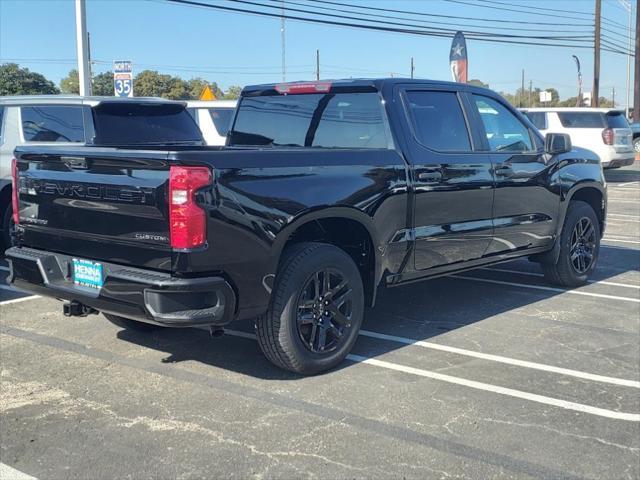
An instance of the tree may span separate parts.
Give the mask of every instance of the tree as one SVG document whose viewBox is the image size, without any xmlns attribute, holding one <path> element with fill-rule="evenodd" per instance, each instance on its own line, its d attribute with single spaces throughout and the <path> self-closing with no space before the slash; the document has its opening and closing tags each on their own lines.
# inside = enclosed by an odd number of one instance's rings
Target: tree
<svg viewBox="0 0 640 480">
<path fill-rule="evenodd" d="M 478 79 L 472 79 L 467 82 L 470 85 L 486 88 L 489 88 L 489 84 L 485 83 Z"/>
<path fill-rule="evenodd" d="M 113 72 L 107 71 L 94 76 L 92 79 L 92 94 L 99 96 L 114 96 L 113 79 Z M 77 69 L 74 69 L 69 72 L 67 76 L 60 81 L 60 86 L 62 93 L 79 94 L 79 78 Z"/>
<path fill-rule="evenodd" d="M 222 91 L 219 87 L 216 82 L 209 82 L 201 78 L 197 77 L 191 79 L 187 82 L 188 84 L 189 94 L 191 99 L 199 99 L 202 92 L 207 85 L 210 88 L 217 99 L 221 99 L 224 95 Z"/>
<path fill-rule="evenodd" d="M 228 88 L 223 97 L 225 99 L 231 100 L 235 100 L 239 98 L 242 90 L 242 86 L 233 85 Z"/>
<path fill-rule="evenodd" d="M 12 63 L 0 64 L 0 95 L 23 95 L 46 94 L 57 94 L 59 91 L 53 82 L 52 82 L 39 73 L 33 72 L 26 68 L 21 68 L 18 64 Z"/>
<path fill-rule="evenodd" d="M 107 71 L 94 76 L 92 80 L 92 91 L 93 95 L 104 96 L 114 96 L 113 72 Z"/>
<path fill-rule="evenodd" d="M 148 70 L 144 70 L 137 75 L 134 80 L 134 94 L 137 96 L 149 96 L 162 97 L 170 99 L 190 99 L 189 83 L 179 77 L 174 77 L 164 74 L 160 74 L 156 71 Z"/>
<path fill-rule="evenodd" d="M 74 94 L 79 94 L 79 77 L 77 69 L 72 69 L 65 78 L 60 81 L 60 88 L 63 93 Z"/>
</svg>

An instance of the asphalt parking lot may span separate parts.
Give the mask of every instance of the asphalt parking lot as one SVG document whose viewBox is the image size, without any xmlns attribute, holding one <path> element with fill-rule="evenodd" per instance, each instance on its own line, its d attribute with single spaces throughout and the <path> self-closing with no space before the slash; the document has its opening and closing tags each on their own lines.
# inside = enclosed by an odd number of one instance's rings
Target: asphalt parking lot
<svg viewBox="0 0 640 480">
<path fill-rule="evenodd" d="M 0 459 L 4 478 L 203 478 L 577 478 L 638 479 L 640 475 L 640 167 L 609 171 L 609 217 L 598 268 L 590 285 L 569 292 L 544 283 L 538 265 L 522 260 L 382 292 L 376 309 L 366 312 L 364 330 L 347 362 L 334 371 L 311 378 L 296 377 L 272 366 L 259 352 L 251 324 L 236 324 L 223 338 L 211 339 L 204 329 L 166 330 L 145 335 L 119 329 L 100 316 L 65 319 L 58 301 L 25 295 L 0 284 Z"/>
</svg>

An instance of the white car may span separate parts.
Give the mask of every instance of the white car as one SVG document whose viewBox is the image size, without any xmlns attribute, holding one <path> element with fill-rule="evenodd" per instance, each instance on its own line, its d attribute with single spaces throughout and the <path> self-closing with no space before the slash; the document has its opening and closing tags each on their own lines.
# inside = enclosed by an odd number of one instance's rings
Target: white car
<svg viewBox="0 0 640 480">
<path fill-rule="evenodd" d="M 213 101 L 187 101 L 187 108 L 200 128 L 207 145 L 221 146 L 226 144 L 226 136 L 231 124 L 237 103 L 235 100 L 215 100 Z"/>
<path fill-rule="evenodd" d="M 521 110 L 538 129 L 543 135 L 547 133 L 565 133 L 570 135 L 573 146 L 592 151 L 599 157 L 603 168 L 616 168 L 633 164 L 634 160 L 634 153 L 632 137 L 632 132 L 623 111 L 609 108 L 578 108 L 530 108 Z"/>
</svg>

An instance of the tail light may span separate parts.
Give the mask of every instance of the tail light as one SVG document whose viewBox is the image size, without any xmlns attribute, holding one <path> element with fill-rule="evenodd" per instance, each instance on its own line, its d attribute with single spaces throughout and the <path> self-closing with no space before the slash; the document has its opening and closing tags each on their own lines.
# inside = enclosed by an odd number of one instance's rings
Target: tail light
<svg viewBox="0 0 640 480">
<path fill-rule="evenodd" d="M 11 164 L 12 186 L 12 212 L 13 220 L 16 225 L 19 224 L 19 191 L 18 170 L 17 161 L 14 157 Z"/>
<path fill-rule="evenodd" d="M 195 192 L 212 183 L 212 177 L 210 169 L 206 167 L 170 166 L 169 188 L 170 240 L 172 248 L 181 249 L 190 249 L 204 245 L 206 241 L 206 218 L 205 211 L 195 202 Z"/>
<path fill-rule="evenodd" d="M 328 93 L 331 89 L 331 82 L 299 82 L 295 83 L 289 83 L 277 84 L 274 89 L 280 94 L 296 94 L 319 93 Z"/>
<path fill-rule="evenodd" d="M 609 145 L 613 145 L 614 143 L 614 133 L 613 129 L 609 128 L 607 128 L 602 131 L 602 136 L 604 144 Z"/>
</svg>

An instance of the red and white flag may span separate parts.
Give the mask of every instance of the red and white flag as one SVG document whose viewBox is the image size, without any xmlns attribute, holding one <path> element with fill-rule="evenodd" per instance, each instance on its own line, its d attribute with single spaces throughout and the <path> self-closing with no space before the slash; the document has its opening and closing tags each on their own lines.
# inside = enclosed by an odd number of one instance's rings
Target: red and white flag
<svg viewBox="0 0 640 480">
<path fill-rule="evenodd" d="M 467 83 L 468 77 L 468 68 L 467 51 L 465 38 L 462 32 L 458 30 L 453 39 L 450 54 L 450 66 L 453 80 L 456 82 Z"/>
</svg>

